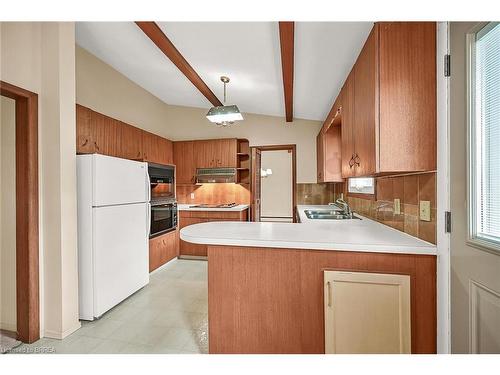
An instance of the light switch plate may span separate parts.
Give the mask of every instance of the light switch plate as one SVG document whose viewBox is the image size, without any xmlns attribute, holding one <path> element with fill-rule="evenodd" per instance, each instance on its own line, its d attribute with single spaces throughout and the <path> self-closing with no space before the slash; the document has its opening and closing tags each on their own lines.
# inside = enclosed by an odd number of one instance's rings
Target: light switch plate
<svg viewBox="0 0 500 375">
<path fill-rule="evenodd" d="M 419 204 L 419 214 L 420 220 L 425 221 L 431 221 L 431 214 L 430 201 L 420 201 Z"/>
<path fill-rule="evenodd" d="M 195 198 L 195 194 L 193 193 L 191 193 L 190 196 L 191 199 L 194 199 Z"/>
<path fill-rule="evenodd" d="M 396 198 L 394 200 L 394 206 L 393 210 L 395 215 L 399 215 L 401 214 L 400 199 Z"/>
</svg>

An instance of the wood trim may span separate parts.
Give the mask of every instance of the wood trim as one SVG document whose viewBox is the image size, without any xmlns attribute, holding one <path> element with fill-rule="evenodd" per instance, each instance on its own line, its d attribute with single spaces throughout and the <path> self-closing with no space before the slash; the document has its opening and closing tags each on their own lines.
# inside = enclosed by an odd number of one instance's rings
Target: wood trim
<svg viewBox="0 0 500 375">
<path fill-rule="evenodd" d="M 293 93 L 294 71 L 294 22 L 279 22 L 280 47 L 281 51 L 282 73 L 284 90 L 285 112 L 286 122 L 293 122 Z"/>
<path fill-rule="evenodd" d="M 296 189 L 297 191 L 297 173 L 296 150 L 296 144 L 286 144 L 284 145 L 275 145 L 259 146 L 251 147 L 261 151 L 286 150 L 290 151 L 292 154 L 292 202 L 293 218 L 293 222 L 297 222 L 296 208 L 297 204 Z M 253 168 L 251 173 L 254 173 Z"/>
<path fill-rule="evenodd" d="M 38 223 L 39 213 L 38 180 L 38 96 L 34 93 L 0 80 L 0 95 L 14 99 L 16 103 L 16 287 L 17 329 L 18 339 L 27 343 L 31 343 L 39 339 L 40 329 L 39 280 L 39 230 Z"/>
<path fill-rule="evenodd" d="M 187 61 L 163 32 L 155 22 L 135 22 L 136 24 L 153 42 L 174 64 L 209 101 L 215 106 L 222 106 L 222 103 L 210 89 L 198 74 Z"/>
</svg>

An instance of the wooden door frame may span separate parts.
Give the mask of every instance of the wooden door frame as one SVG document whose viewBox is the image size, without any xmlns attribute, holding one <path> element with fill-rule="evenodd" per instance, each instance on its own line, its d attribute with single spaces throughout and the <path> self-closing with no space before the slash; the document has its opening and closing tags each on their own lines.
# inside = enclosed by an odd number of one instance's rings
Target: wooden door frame
<svg viewBox="0 0 500 375">
<path fill-rule="evenodd" d="M 283 145 L 278 145 L 256 146 L 251 147 L 262 151 L 260 152 L 267 151 L 279 151 L 284 150 L 288 151 L 292 153 L 292 212 L 293 222 L 297 222 L 296 207 L 296 190 L 297 186 L 296 159 L 296 144 L 285 144 Z M 251 174 L 252 172 L 252 176 L 254 172 L 252 169 Z"/>
<path fill-rule="evenodd" d="M 29 344 L 38 340 L 40 336 L 39 266 L 39 216 L 38 161 L 38 98 L 37 94 L 0 80 L 0 95 L 11 98 L 15 100 L 16 126 L 15 134 L 16 140 L 15 148 L 16 158 L 16 283 L 17 331 L 18 339 Z"/>
</svg>

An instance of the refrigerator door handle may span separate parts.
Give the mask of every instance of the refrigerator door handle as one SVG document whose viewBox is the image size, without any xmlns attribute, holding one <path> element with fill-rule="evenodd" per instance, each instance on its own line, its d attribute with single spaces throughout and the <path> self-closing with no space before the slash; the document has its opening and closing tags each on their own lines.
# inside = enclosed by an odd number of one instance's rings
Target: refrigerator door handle
<svg viewBox="0 0 500 375">
<path fill-rule="evenodd" d="M 150 202 L 151 200 L 151 188 L 150 177 L 148 169 L 148 167 L 146 164 L 146 190 L 147 202 Z"/>
<path fill-rule="evenodd" d="M 147 220 L 147 227 L 146 225 L 147 231 L 147 236 L 149 239 L 151 228 L 151 205 L 149 202 L 147 205 L 147 216 L 146 214 Z"/>
</svg>

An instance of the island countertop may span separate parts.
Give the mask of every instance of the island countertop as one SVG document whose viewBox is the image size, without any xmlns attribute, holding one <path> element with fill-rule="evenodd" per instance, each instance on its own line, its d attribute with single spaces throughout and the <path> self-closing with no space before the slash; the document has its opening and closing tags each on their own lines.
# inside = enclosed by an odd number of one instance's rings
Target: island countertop
<svg viewBox="0 0 500 375">
<path fill-rule="evenodd" d="M 245 222 L 213 222 L 191 225 L 181 229 L 180 238 L 185 241 L 198 244 L 249 247 L 281 248 L 346 251 L 373 252 L 426 255 L 437 255 L 437 249 L 435 245 L 419 239 L 362 216 L 356 215 L 362 219 L 342 220 L 304 220 L 303 209 L 317 209 L 322 206 L 298 206 L 299 216 L 303 222 L 299 223 Z"/>
</svg>

